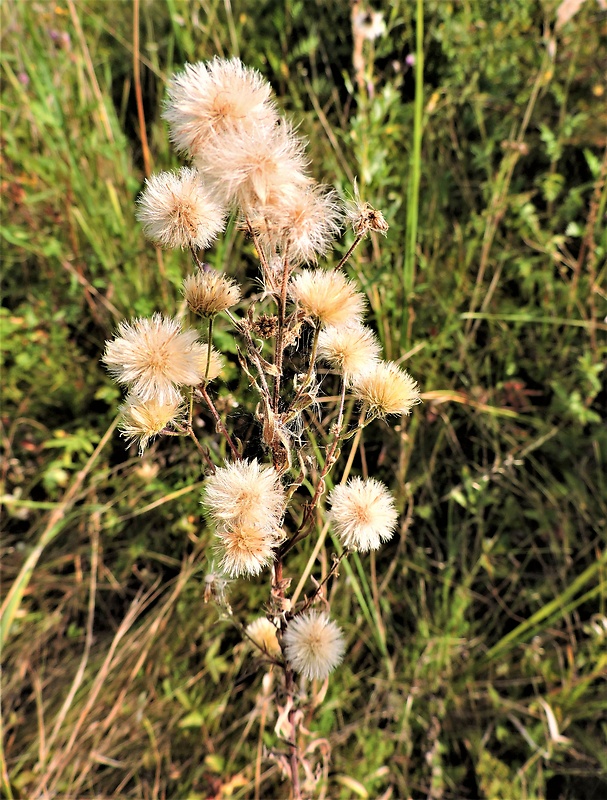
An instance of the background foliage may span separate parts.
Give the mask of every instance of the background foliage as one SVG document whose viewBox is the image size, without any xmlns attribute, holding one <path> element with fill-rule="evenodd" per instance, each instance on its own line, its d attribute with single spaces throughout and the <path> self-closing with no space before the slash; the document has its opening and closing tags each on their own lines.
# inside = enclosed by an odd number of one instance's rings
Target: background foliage
<svg viewBox="0 0 607 800">
<path fill-rule="evenodd" d="M 274 741 L 267 707 L 254 699 L 262 681 L 237 635 L 202 598 L 209 536 L 200 515 L 201 466 L 184 441 L 159 441 L 143 459 L 127 451 L 112 428 L 120 395 L 98 362 L 105 341 L 121 318 L 175 310 L 187 263 L 180 253 L 156 253 L 134 221 L 134 203 L 146 171 L 177 166 L 160 114 L 166 79 L 185 62 L 236 54 L 272 81 L 281 104 L 308 138 L 316 176 L 347 194 L 356 175 L 362 196 L 382 210 L 391 226 L 387 239 L 369 241 L 350 264 L 369 297 L 372 319 L 389 357 L 403 362 L 420 381 L 425 401 L 404 429 L 367 429 L 355 471 L 380 477 L 393 487 L 403 516 L 401 536 L 375 558 L 353 560 L 331 601 L 349 640 L 349 660 L 332 678 L 326 701 L 310 724 L 333 748 L 326 797 L 600 798 L 607 794 L 607 626 L 605 362 L 606 151 L 605 56 L 607 20 L 603 4 L 588 0 L 571 20 L 556 24 L 559 2 L 424 0 L 423 9 L 425 59 L 421 159 L 413 147 L 416 4 L 396 0 L 384 9 L 387 33 L 365 47 L 361 73 L 353 73 L 351 7 L 347 2 L 159 0 L 138 3 L 6 1 L 2 7 L 2 247 L 5 276 L 2 316 L 3 596 L 13 603 L 4 636 L 2 783 L 6 797 L 52 796 L 153 798 L 285 796 L 277 768 L 259 756 Z M 235 230 L 206 257 L 244 282 L 253 278 L 251 245 Z M 253 436 L 247 389 L 235 366 L 220 399 L 245 436 Z M 266 588 L 238 582 L 232 585 L 231 604 L 244 621 L 256 616 Z M 415 262 L 407 262 L 408 191 L 413 168 L 421 168 Z M 229 354 L 235 345 L 219 331 L 216 344 Z M 203 414 L 197 421 L 213 437 L 213 425 Z M 136 112 L 140 87 L 145 126 Z M 133 38 L 137 8 L 140 38 Z M 139 52 L 140 78 L 132 66 Z"/>
</svg>

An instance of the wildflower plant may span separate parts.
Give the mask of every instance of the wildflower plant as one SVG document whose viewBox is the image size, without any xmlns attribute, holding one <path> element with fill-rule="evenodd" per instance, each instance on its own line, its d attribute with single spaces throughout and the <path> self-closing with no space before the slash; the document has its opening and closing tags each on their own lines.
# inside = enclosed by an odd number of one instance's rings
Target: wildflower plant
<svg viewBox="0 0 607 800">
<path fill-rule="evenodd" d="M 108 341 L 103 359 L 114 379 L 129 390 L 122 409 L 121 433 L 142 452 L 154 437 L 165 435 L 189 437 L 200 455 L 207 478 L 201 501 L 212 535 L 204 600 L 214 599 L 224 615 L 237 624 L 244 639 L 277 679 L 273 692 L 277 714 L 276 731 L 283 744 L 267 754 L 280 764 L 296 799 L 314 790 L 315 774 L 302 742 L 307 732 L 300 725 L 305 707 L 313 708 L 326 689 L 314 682 L 325 682 L 345 657 L 346 638 L 338 622 L 331 617 L 324 589 L 337 576 L 340 562 L 351 552 L 376 550 L 395 534 L 398 516 L 393 496 L 379 480 L 335 475 L 327 513 L 323 509 L 326 478 L 336 465 L 343 445 L 357 449 L 361 430 L 376 418 L 408 415 L 420 398 L 416 383 L 399 365 L 381 360 L 381 348 L 373 331 L 364 325 L 366 298 L 343 270 L 356 246 L 371 232 L 385 234 L 388 227 L 380 211 L 361 201 L 355 186 L 352 202 L 342 205 L 334 191 L 315 182 L 309 172 L 304 143 L 277 110 L 268 82 L 238 61 L 218 59 L 188 66 L 170 81 L 165 115 L 174 147 L 189 159 L 191 166 L 150 177 L 138 202 L 138 217 L 148 238 L 159 246 L 189 251 L 194 271 L 183 280 L 183 299 L 198 327 L 188 327 L 181 319 L 156 316 L 121 323 L 114 340 Z M 216 386 L 221 382 L 222 357 L 213 347 L 213 331 L 218 323 L 229 325 L 239 344 L 238 358 L 251 386 L 250 404 L 259 433 L 256 450 L 248 452 L 216 405 Z M 248 295 L 237 279 L 212 270 L 203 260 L 203 251 L 223 232 L 230 214 L 252 240 L 259 259 L 261 294 Z M 290 596 L 291 579 L 286 562 L 304 538 L 315 535 L 317 519 L 324 514 L 343 550 L 326 575 L 304 597 Z M 268 582 L 268 601 L 264 614 L 246 626 L 235 620 L 228 598 L 230 580 L 239 578 Z M 307 444 L 309 423 L 322 409 L 333 417 L 319 464 L 312 459 Z M 319 265 L 347 223 L 355 237 L 336 267 Z M 192 425 L 194 404 L 206 406 L 219 436 L 200 441 Z M 360 408 L 357 423 L 346 423 L 346 402 Z M 331 371 L 339 377 L 339 394 L 326 394 Z M 224 439 L 226 459 L 216 443 Z"/>
</svg>

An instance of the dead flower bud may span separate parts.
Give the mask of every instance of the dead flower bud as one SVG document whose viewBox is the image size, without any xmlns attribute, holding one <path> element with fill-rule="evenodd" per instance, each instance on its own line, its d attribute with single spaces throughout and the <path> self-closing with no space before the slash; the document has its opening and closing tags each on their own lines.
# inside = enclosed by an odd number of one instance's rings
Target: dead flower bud
<svg viewBox="0 0 607 800">
<path fill-rule="evenodd" d="M 381 211 L 377 210 L 370 204 L 361 200 L 358 187 L 355 181 L 354 186 L 354 199 L 350 201 L 346 204 L 346 213 L 354 232 L 357 237 L 366 235 L 369 232 L 376 232 L 386 235 L 389 227 Z"/>
<path fill-rule="evenodd" d="M 268 339 L 276 336 L 278 329 L 278 318 L 274 315 L 262 315 L 252 323 L 251 329 L 260 339 Z"/>
</svg>

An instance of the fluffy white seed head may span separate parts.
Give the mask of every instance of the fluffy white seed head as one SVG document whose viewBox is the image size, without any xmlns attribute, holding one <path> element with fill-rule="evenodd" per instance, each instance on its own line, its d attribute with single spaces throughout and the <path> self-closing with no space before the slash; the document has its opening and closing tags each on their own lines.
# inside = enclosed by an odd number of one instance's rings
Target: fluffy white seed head
<svg viewBox="0 0 607 800">
<path fill-rule="evenodd" d="M 207 479 L 203 499 L 203 503 L 211 519 L 219 525 L 243 526 L 247 528 L 256 528 L 277 535 L 280 528 L 285 506 L 285 493 L 276 470 L 270 466 L 263 466 L 254 458 L 252 461 L 245 460 L 228 463 Z"/>
<path fill-rule="evenodd" d="M 349 480 L 347 484 L 336 486 L 329 495 L 329 501 L 331 505 L 330 519 L 336 533 L 340 538 L 344 546 L 364 552 L 378 549 L 382 543 L 388 541 L 393 535 L 398 516 L 392 496 L 382 483 L 374 479 L 365 480 L 356 477 Z"/>
<path fill-rule="evenodd" d="M 353 323 L 352 325 L 327 327 L 320 332 L 318 342 L 318 356 L 326 361 L 343 374 L 348 384 L 356 377 L 370 368 L 378 361 L 381 350 L 379 343 L 372 330 L 358 323 Z"/>
<path fill-rule="evenodd" d="M 237 204 L 247 215 L 251 208 L 266 204 L 273 194 L 287 194 L 312 182 L 305 172 L 307 165 L 303 142 L 296 136 L 288 123 L 283 121 L 270 130 L 262 128 L 255 128 L 247 132 L 231 131 L 211 140 L 196 158 L 195 164 L 225 204 Z"/>
<path fill-rule="evenodd" d="M 209 268 L 186 277 L 183 283 L 183 293 L 190 310 L 197 315 L 208 318 L 213 317 L 219 313 L 228 309 L 238 303 L 241 295 L 239 286 L 231 279 Z"/>
<path fill-rule="evenodd" d="M 231 577 L 237 577 L 241 575 L 256 576 L 274 560 L 274 549 L 277 543 L 277 539 L 275 533 L 261 527 L 234 520 L 227 524 L 220 524 L 215 531 L 218 540 L 217 553 L 220 559 L 220 569 Z"/>
<path fill-rule="evenodd" d="M 281 649 L 277 637 L 276 627 L 264 616 L 255 620 L 247 626 L 246 631 L 249 637 L 268 653 L 273 656 L 281 656 Z"/>
<path fill-rule="evenodd" d="M 355 396 L 367 405 L 371 414 L 381 417 L 398 414 L 409 414 L 413 406 L 421 402 L 416 381 L 407 373 L 392 362 L 383 362 L 379 361 L 353 381 L 353 392 Z"/>
<path fill-rule="evenodd" d="M 316 263 L 319 255 L 325 254 L 340 231 L 340 225 L 343 215 L 342 209 L 338 202 L 336 193 L 318 185 L 296 186 L 292 192 L 273 192 L 266 203 L 253 209 L 248 216 L 248 223 L 261 240 L 267 253 L 283 252 L 288 254 L 290 264 Z"/>
<path fill-rule="evenodd" d="M 154 398 L 144 402 L 138 395 L 130 394 L 120 409 L 122 413 L 119 429 L 129 444 L 137 441 L 141 455 L 152 438 L 159 434 L 172 423 L 178 420 L 183 409 L 183 397 L 175 391 L 162 402 Z"/>
<path fill-rule="evenodd" d="M 290 621 L 283 638 L 287 662 L 294 670 L 309 679 L 325 679 L 342 660 L 345 649 L 345 642 L 340 628 L 324 613 L 310 611 L 296 617 Z"/>
<path fill-rule="evenodd" d="M 343 273 L 337 270 L 327 270 L 318 269 L 303 271 L 292 279 L 289 285 L 289 293 L 293 301 L 297 302 L 307 315 L 316 319 L 326 326 L 339 326 L 360 322 L 365 308 L 365 300 L 364 295 L 356 290 L 356 285 L 345 277 Z"/>
<path fill-rule="evenodd" d="M 169 122 L 171 139 L 177 149 L 194 158 L 200 154 L 208 143 L 218 136 L 232 132 L 246 133 L 257 128 L 269 131 L 275 124 L 278 116 L 271 98 L 271 86 L 256 70 L 246 67 L 237 57 L 229 60 L 217 58 L 208 63 L 186 64 L 184 71 L 173 77 L 168 86 L 168 99 L 163 116 Z"/>
<path fill-rule="evenodd" d="M 217 236 L 225 227 L 225 208 L 219 204 L 203 185 L 198 170 L 183 167 L 178 173 L 170 172 L 163 172 L 146 179 L 146 186 L 138 201 L 137 217 L 142 224 L 144 233 L 149 239 L 165 248 L 208 248 Z"/>
<path fill-rule="evenodd" d="M 151 318 L 138 318 L 129 323 L 123 321 L 119 326 L 117 337 L 107 342 L 103 360 L 113 377 L 118 383 L 125 384 L 145 402 L 154 399 L 161 404 L 169 402 L 175 397 L 174 387 L 185 385 L 196 385 L 202 381 L 201 363 L 203 349 L 195 330 L 183 330 L 179 320 L 156 314 Z"/>
</svg>

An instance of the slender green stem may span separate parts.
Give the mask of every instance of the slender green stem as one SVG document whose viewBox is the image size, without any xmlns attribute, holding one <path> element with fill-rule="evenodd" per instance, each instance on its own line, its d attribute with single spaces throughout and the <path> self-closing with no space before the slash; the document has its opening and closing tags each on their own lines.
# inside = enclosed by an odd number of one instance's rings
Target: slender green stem
<svg viewBox="0 0 607 800">
<path fill-rule="evenodd" d="M 212 343 L 213 327 L 214 317 L 211 316 L 209 319 L 208 335 L 207 356 L 207 360 L 205 372 L 205 385 L 208 381 L 208 378 L 210 369 L 212 349 Z"/>
<path fill-rule="evenodd" d="M 413 149 L 411 155 L 407 202 L 407 216 L 405 240 L 405 254 L 403 270 L 403 317 L 401 331 L 401 343 L 405 343 L 408 338 L 410 315 L 410 309 L 409 305 L 415 282 L 417 236 L 419 204 L 419 189 L 421 170 L 421 153 L 423 118 L 424 89 L 423 85 L 424 55 L 423 45 L 424 31 L 423 0 L 416 0 L 416 39 L 415 72 L 414 126 L 413 135 Z"/>
<path fill-rule="evenodd" d="M 306 611 L 313 603 L 316 598 L 320 594 L 322 589 L 328 582 L 333 575 L 337 576 L 339 567 L 344 558 L 345 558 L 349 555 L 350 551 L 348 547 L 346 547 L 339 556 L 335 557 L 333 565 L 325 577 L 316 587 L 314 592 L 306 598 L 301 609 L 298 609 L 297 613 L 298 615 Z"/>
</svg>

